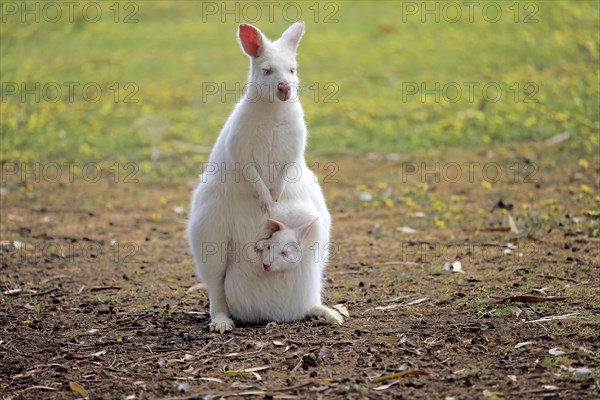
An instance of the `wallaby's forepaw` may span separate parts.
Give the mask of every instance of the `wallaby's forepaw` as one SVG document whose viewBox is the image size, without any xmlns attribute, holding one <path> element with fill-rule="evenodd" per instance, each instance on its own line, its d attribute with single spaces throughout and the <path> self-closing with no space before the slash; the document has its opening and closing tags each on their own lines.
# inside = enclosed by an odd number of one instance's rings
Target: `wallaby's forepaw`
<svg viewBox="0 0 600 400">
<path fill-rule="evenodd" d="M 343 324 L 344 320 L 341 314 L 335 310 L 330 308 L 323 305 L 319 305 L 312 308 L 310 312 L 310 315 L 318 317 L 323 317 L 328 323 L 332 324 L 336 324 L 340 325 Z"/>
<path fill-rule="evenodd" d="M 261 252 L 265 249 L 267 245 L 267 241 L 265 240 L 261 240 L 257 242 L 256 241 L 254 248 L 257 252 Z"/>
<path fill-rule="evenodd" d="M 259 203 L 261 211 L 266 214 L 270 217 L 272 212 L 272 208 L 273 202 L 270 200 L 259 200 Z"/>
<path fill-rule="evenodd" d="M 235 326 L 232 320 L 226 315 L 222 313 L 218 313 L 220 314 L 216 314 L 214 318 L 212 318 L 209 326 L 211 331 L 217 331 L 223 333 L 226 331 L 232 331 Z"/>
</svg>

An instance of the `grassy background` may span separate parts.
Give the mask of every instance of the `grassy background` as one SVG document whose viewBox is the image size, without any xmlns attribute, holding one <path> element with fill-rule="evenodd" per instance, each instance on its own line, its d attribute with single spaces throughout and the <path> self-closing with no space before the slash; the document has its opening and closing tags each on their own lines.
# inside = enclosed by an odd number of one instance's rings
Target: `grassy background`
<svg viewBox="0 0 600 400">
<path fill-rule="evenodd" d="M 566 146 L 579 153 L 598 152 L 599 3 L 594 1 L 543 1 L 518 3 L 517 23 L 514 2 L 500 2 L 502 17 L 495 24 L 483 18 L 486 1 L 474 10 L 472 23 L 464 6 L 462 20 L 453 24 L 454 10 L 442 8 L 445 3 L 430 2 L 428 7 L 440 7 L 439 22 L 419 10 L 412 16 L 401 2 L 372 2 L 326 2 L 318 4 L 319 16 L 315 15 L 314 3 L 299 3 L 308 29 L 299 50 L 300 74 L 306 91 L 302 99 L 311 133 L 310 151 L 334 150 L 400 152 L 444 147 L 465 148 L 543 140 L 568 130 L 571 137 Z M 236 43 L 236 27 L 245 15 L 208 14 L 199 1 L 119 2 L 120 13 L 115 23 L 114 2 L 100 3 L 104 16 L 95 24 L 84 19 L 79 6 L 72 23 L 66 14 L 56 23 L 19 20 L 21 15 L 6 15 L 6 2 L 2 4 L 1 49 L 2 112 L 1 116 L 2 162 L 71 161 L 138 162 L 149 172 L 157 160 L 169 160 L 188 171 L 207 156 L 197 146 L 211 146 L 234 103 L 234 97 L 205 96 L 205 85 L 212 82 L 232 88 L 245 83 L 248 62 Z M 56 82 L 63 87 L 62 98 L 55 102 L 6 93 L 6 84 L 31 87 Z M 437 81 L 441 87 L 455 81 L 464 91 L 456 103 L 442 95 L 405 95 L 405 85 L 414 83 L 432 89 Z M 265 6 L 260 20 L 255 22 L 269 37 L 278 37 L 288 24 L 282 13 L 286 3 L 278 3 L 271 22 Z M 82 98 L 82 86 L 92 81 L 104 90 L 98 102 L 93 103 Z M 485 98 L 481 88 L 491 81 L 502 87 L 502 97 L 495 101 L 492 89 Z M 71 103 L 65 82 L 79 82 Z M 471 100 L 464 82 L 478 82 Z M 125 17 L 133 11 L 137 23 L 124 23 Z M 135 104 L 124 101 L 135 90 Z M 524 21 L 528 15 L 536 21 Z"/>
</svg>

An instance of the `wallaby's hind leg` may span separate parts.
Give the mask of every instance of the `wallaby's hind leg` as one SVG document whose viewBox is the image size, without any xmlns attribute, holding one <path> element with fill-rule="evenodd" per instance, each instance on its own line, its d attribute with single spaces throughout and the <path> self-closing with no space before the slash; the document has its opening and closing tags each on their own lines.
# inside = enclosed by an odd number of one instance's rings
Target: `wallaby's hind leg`
<svg viewBox="0 0 600 400">
<path fill-rule="evenodd" d="M 224 282 L 227 264 L 227 237 L 224 224 L 217 225 L 214 214 L 206 216 L 206 214 L 199 215 L 192 213 L 188 232 L 190 244 L 195 261 L 197 274 L 208 287 L 211 322 L 209 326 L 211 331 L 225 332 L 233 330 L 234 324 L 231 319 L 225 295 Z"/>
<path fill-rule="evenodd" d="M 341 325 L 344 321 L 342 316 L 335 310 L 330 308 L 323 305 L 318 305 L 311 308 L 309 315 L 319 317 L 323 317 L 328 323 Z"/>
</svg>

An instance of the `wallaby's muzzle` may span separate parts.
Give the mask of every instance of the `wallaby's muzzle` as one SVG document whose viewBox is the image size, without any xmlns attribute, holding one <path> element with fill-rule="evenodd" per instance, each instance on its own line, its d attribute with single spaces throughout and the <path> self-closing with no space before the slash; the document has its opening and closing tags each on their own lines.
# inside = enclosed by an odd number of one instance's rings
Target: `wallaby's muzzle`
<svg viewBox="0 0 600 400">
<path fill-rule="evenodd" d="M 286 101 L 290 99 L 291 93 L 291 87 L 289 83 L 287 82 L 281 82 L 278 84 L 277 97 L 282 101 Z"/>
</svg>

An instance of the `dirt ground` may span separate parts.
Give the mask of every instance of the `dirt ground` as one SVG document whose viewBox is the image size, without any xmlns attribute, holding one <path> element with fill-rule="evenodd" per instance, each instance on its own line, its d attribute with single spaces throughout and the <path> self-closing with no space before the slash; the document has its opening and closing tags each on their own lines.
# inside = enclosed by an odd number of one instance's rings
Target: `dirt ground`
<svg viewBox="0 0 600 400">
<path fill-rule="evenodd" d="M 189 166 L 189 176 L 138 177 L 137 183 L 107 177 L 95 183 L 80 179 L 58 183 L 30 176 L 27 181 L 10 178 L 2 182 L 0 294 L 0 397 L 4 399 L 166 399 L 218 398 L 521 399 L 600 399 L 600 281 L 599 160 L 567 154 L 542 144 L 486 151 L 353 156 L 317 154 L 308 161 L 319 174 L 334 221 L 332 238 L 334 254 L 326 272 L 325 304 L 344 306 L 350 316 L 342 326 L 331 326 L 314 318 L 281 325 L 239 326 L 230 334 L 209 333 L 208 294 L 197 286 L 192 259 L 184 235 L 188 203 L 199 167 Z M 448 264 L 460 260 L 463 273 L 448 271 Z M 457 164 L 463 175 L 457 179 Z"/>
</svg>

